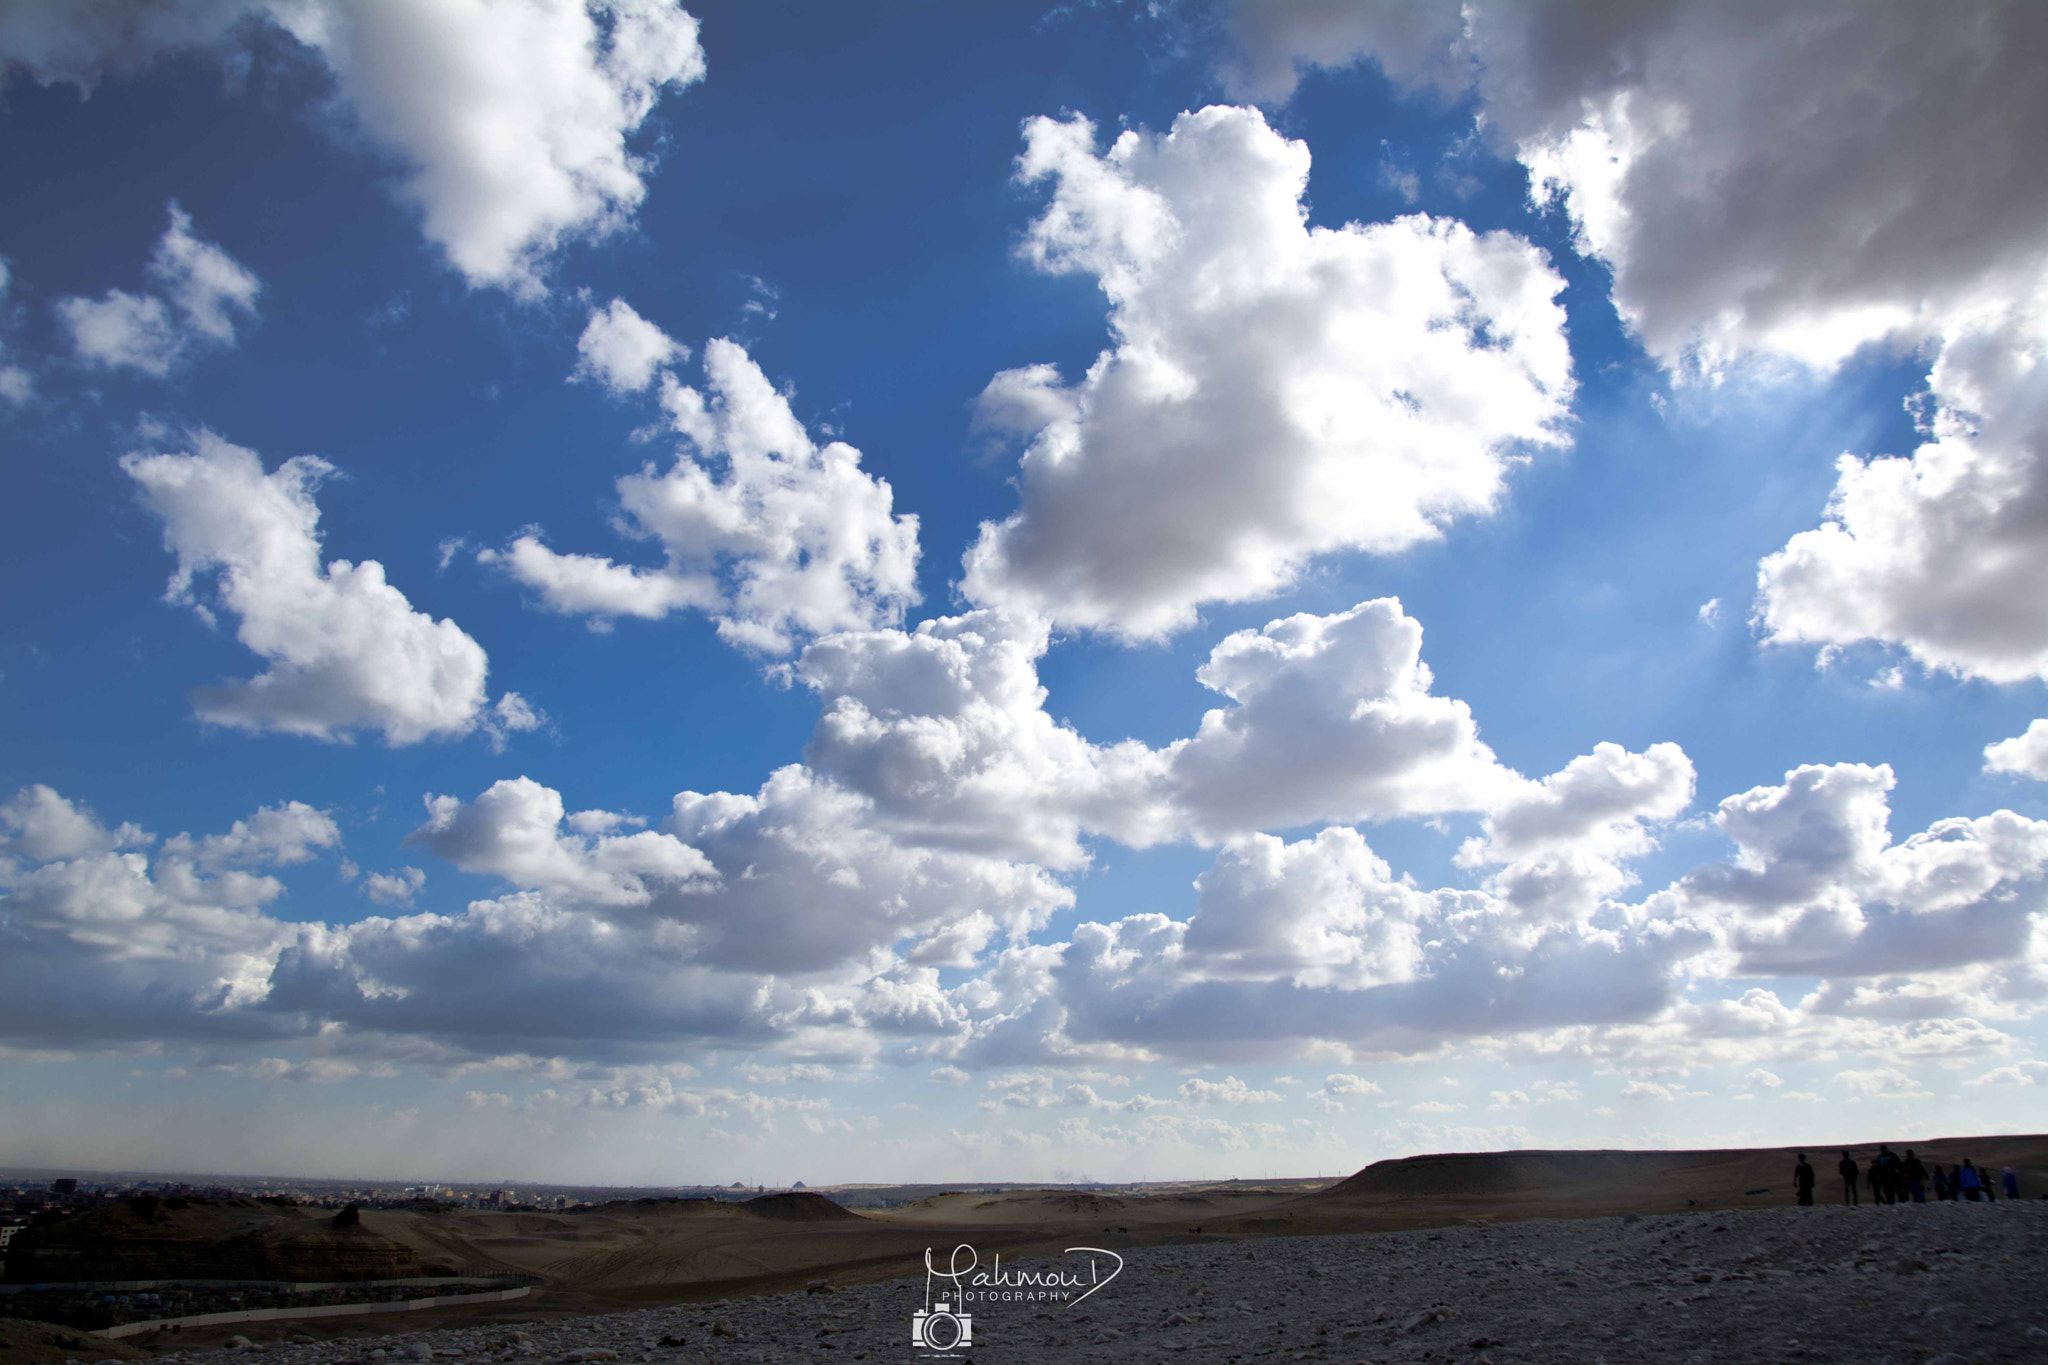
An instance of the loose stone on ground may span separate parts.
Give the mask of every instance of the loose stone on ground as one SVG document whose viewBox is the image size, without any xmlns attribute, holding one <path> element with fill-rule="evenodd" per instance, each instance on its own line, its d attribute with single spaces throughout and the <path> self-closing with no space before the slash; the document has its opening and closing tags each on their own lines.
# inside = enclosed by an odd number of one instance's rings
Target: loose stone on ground
<svg viewBox="0 0 2048 1365">
<path fill-rule="evenodd" d="M 972 1348 L 949 1358 L 996 1362 L 1215 1361 L 1230 1365 L 1302 1360 L 1359 1365 L 1534 1362 L 1540 1365 L 1748 1365 L 1766 1362 L 1945 1365 L 2048 1360 L 2048 1202 L 1797 1209 L 1471 1225 L 1399 1233 L 1201 1243 L 1128 1250 L 1122 1274 L 1083 1303 L 971 1302 Z M 724 1365 L 813 1360 L 915 1360 L 936 1355 L 911 1343 L 911 1315 L 925 1303 L 923 1278 L 668 1307 L 500 1327 L 471 1326 L 309 1343 L 295 1323 L 251 1334 L 249 1347 L 158 1356 L 177 1365 L 225 1365 L 244 1350 L 260 1351 L 276 1365 L 363 1365 L 477 1356 L 518 1365 Z"/>
</svg>

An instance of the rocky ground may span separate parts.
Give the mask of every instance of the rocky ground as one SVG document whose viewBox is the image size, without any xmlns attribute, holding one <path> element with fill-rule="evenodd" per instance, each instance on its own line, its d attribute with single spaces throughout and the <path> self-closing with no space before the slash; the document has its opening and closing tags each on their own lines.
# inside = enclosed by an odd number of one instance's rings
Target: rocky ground
<svg viewBox="0 0 2048 1365">
<path fill-rule="evenodd" d="M 1621 1365 L 1625 1362 L 1845 1362 L 1926 1365 L 2048 1360 L 2048 1202 L 1779 1210 L 1471 1225 L 1404 1233 L 1235 1241 L 1129 1250 L 1123 1273 L 1084 1302 L 971 1302 L 973 1347 L 953 1357 L 993 1362 L 1112 1361 L 1555 1362 L 1559 1365 Z M 186 1365 L 229 1365 L 227 1355 L 260 1352 L 268 1365 L 402 1365 L 433 1360 L 691 1365 L 808 1360 L 899 1360 L 934 1356 L 911 1343 L 911 1314 L 925 1302 L 924 1279 L 627 1312 L 523 1326 L 471 1327 L 316 1342 L 280 1323 L 227 1350 L 156 1355 Z M 1086 1259 L 1025 1264 L 1040 1271 Z"/>
</svg>

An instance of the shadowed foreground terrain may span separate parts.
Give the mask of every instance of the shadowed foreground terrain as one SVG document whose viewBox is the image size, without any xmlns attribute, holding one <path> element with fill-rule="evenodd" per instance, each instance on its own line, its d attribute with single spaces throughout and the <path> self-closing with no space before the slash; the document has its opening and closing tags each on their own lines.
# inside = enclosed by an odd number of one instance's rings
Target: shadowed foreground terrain
<svg viewBox="0 0 2048 1365">
<path fill-rule="evenodd" d="M 792 1303 L 823 1303 L 831 1292 L 920 1274 L 927 1247 L 942 1259 L 955 1244 L 970 1244 L 981 1262 L 1059 1257 L 1067 1247 L 1088 1246 L 1135 1258 L 1186 1253 L 1214 1266 L 1213 1298 L 1238 1278 L 1237 1264 L 1269 1238 L 1334 1237 L 1449 1227 L 1485 1223 L 1634 1216 L 1698 1219 L 1710 1211 L 1782 1209 L 1792 1203 L 1793 1148 L 1701 1151 L 1516 1152 L 1425 1156 L 1377 1162 L 1338 1184 L 1304 1194 L 1299 1183 L 1176 1187 L 1143 1194 L 1050 1190 L 939 1194 L 884 1212 L 853 1213 L 812 1192 L 733 1202 L 646 1199 L 561 1214 L 424 1208 L 365 1211 L 356 1233 L 332 1232 L 310 1211 L 248 1205 L 206 1211 L 190 1228 L 243 1220 L 233 1237 L 274 1248 L 305 1245 L 330 1262 L 350 1237 L 398 1265 L 531 1275 L 540 1281 L 532 1297 L 513 1302 L 444 1309 L 404 1318 L 316 1320 L 128 1339 L 142 1353 L 192 1352 L 242 1331 L 257 1339 L 334 1338 L 334 1349 L 437 1322 L 475 1332 L 554 1322 L 612 1310 L 798 1292 Z M 1952 1165 L 1967 1156 L 1991 1171 L 2014 1165 L 2028 1196 L 2048 1194 L 2048 1137 L 1987 1137 L 1910 1143 L 1929 1164 Z M 1841 1217 L 1892 1220 L 2018 1215 L 2031 1219 L 2047 1206 L 2001 1202 L 1993 1207 L 1865 1209 Z M 51 1349 L 0 1344 L 0 1364 L 126 1358 L 128 1351 Z M 1840 1201 L 1834 1150 L 1812 1149 L 1823 1206 Z M 1444 1258 L 1429 1273 L 1445 1289 L 1486 1271 Z M 2042 1262 L 2038 1220 L 2025 1223 L 2036 1273 Z M 161 1243 L 178 1238 L 145 1222 L 128 1231 Z M 105 1248 L 79 1247 L 95 1266 L 106 1266 Z M 1426 1248 L 1434 1233 L 1399 1242 Z M 1860 1162 L 1876 1149 L 1865 1143 L 1854 1150 Z M 1847 1254 L 1883 1257 L 1881 1236 L 1872 1251 Z M 150 1265 L 163 1274 L 160 1247 Z"/>
<path fill-rule="evenodd" d="M 1787 1361 L 1818 1365 L 1980 1365 L 2048 1359 L 2048 1203 L 2010 1202 L 1765 1210 L 1461 1225 L 1442 1229 L 1149 1247 L 1126 1252 L 1120 1272 L 1087 1300 L 952 1301 L 969 1318 L 972 1350 L 944 1358 L 1041 1365 L 1058 1362 L 1193 1361 L 1237 1365 L 1269 1359 L 1405 1365 L 1761 1365 Z M 537 1365 L 607 1362 L 689 1365 L 932 1358 L 911 1344 L 911 1325 L 927 1300 L 924 1277 L 830 1291 L 745 1297 L 521 1324 L 456 1323 L 434 1330 L 321 1341 L 273 1330 L 234 1350 L 179 1349 L 176 1365 L 226 1365 L 254 1350 L 273 1365 L 409 1365 L 451 1358 Z M 1022 1266 L 1056 1271 L 1066 1261 Z"/>
</svg>

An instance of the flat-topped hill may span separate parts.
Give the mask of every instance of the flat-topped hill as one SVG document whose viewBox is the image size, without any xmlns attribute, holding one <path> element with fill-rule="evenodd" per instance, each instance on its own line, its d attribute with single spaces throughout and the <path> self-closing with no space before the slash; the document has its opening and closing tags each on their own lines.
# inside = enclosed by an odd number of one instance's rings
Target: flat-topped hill
<svg viewBox="0 0 2048 1365">
<path fill-rule="evenodd" d="M 1348 1228 L 1403 1227 L 1468 1218 L 1582 1217 L 1634 1212 L 1644 1214 L 1703 1209 L 1780 1207 L 1794 1202 L 1793 1170 L 1802 1149 L 1817 1172 L 1817 1200 L 1838 1203 L 1843 1195 L 1836 1167 L 1842 1147 L 1804 1147 L 1679 1150 L 1532 1150 L 1424 1155 L 1375 1162 L 1330 1189 L 1279 1205 L 1274 1214 L 1303 1225 L 1340 1224 Z M 1889 1141 L 1894 1153 L 1916 1152 L 1925 1165 L 1957 1166 L 1966 1158 L 1995 1173 L 2013 1165 L 2027 1198 L 2048 1194 L 2048 1135 L 2012 1135 Z M 1860 1166 L 1866 1165 L 1879 1144 L 1865 1142 L 1848 1148 Z"/>
<path fill-rule="evenodd" d="M 764 1195 L 741 1202 L 738 1207 L 746 1213 L 760 1217 L 790 1222 L 863 1221 L 861 1217 L 820 1195 L 804 1192 L 790 1192 Z"/>
</svg>

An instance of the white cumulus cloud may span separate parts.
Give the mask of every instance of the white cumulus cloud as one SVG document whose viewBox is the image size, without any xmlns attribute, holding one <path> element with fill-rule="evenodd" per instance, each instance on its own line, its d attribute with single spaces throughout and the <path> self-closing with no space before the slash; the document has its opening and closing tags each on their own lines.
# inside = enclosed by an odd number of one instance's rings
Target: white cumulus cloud
<svg viewBox="0 0 2048 1365">
<path fill-rule="evenodd" d="M 0 957 L 0 1039 L 48 1045 L 148 1044 L 171 1038 L 243 1041 L 291 1035 L 300 1024 L 260 1013 L 274 964 L 300 929 L 263 913 L 285 888 L 263 868 L 304 861 L 340 840 L 331 818 L 305 804 L 291 801 L 259 811 L 217 836 L 176 835 L 151 852 L 153 839 L 130 824 L 108 829 L 90 811 L 44 786 L 25 788 L 0 807 L 0 863 L 0 929 L 8 948 Z"/>
<path fill-rule="evenodd" d="M 593 310 L 578 341 L 578 364 L 571 378 L 594 378 L 616 395 L 646 390 L 671 362 L 687 360 L 689 352 L 657 326 L 642 317 L 622 299 L 614 298 L 606 308 Z"/>
<path fill-rule="evenodd" d="M 1890 840 L 1888 795 L 1895 779 L 1888 766 L 1803 765 L 1780 784 L 1755 788 L 1721 801 L 1714 821 L 1738 847 L 1735 861 L 1696 868 L 1669 892 L 1715 921 L 1741 973 L 1863 977 L 1939 972 L 1990 963 L 2024 962 L 2048 897 L 2048 824 L 2003 811 L 1979 818 L 1947 818 L 1895 845 Z M 1857 1008 L 1878 1013 L 1876 1001 L 1865 995 Z M 2028 994 L 2035 988 L 2019 980 L 2013 987 Z"/>
<path fill-rule="evenodd" d="M 1825 523 L 1795 536 L 1760 564 L 1757 619 L 1768 640 L 1832 647 L 1869 639 L 1901 647 L 1926 667 L 2003 683 L 2048 677 L 2048 605 L 2036 585 L 2048 580 L 2048 526 L 2038 510 L 2048 495 L 2048 313 L 2031 323 L 2010 323 L 1962 332 L 1947 340 L 1929 378 L 1935 409 L 1926 441 L 1909 456 L 1865 460 L 1844 454 Z"/>
<path fill-rule="evenodd" d="M 453 622 L 416 611 L 375 561 L 332 560 L 323 567 L 314 490 L 333 467 L 314 456 L 298 456 L 267 473 L 258 455 L 202 430 L 192 438 L 192 453 L 129 454 L 121 463 L 164 528 L 165 547 L 178 559 L 166 600 L 191 606 L 210 623 L 216 605 L 237 619 L 237 639 L 271 665 L 260 676 L 198 688 L 194 708 L 208 722 L 255 731 L 271 730 L 337 740 L 360 728 L 380 731 L 393 746 L 468 733 L 485 720 L 487 659 L 483 648 Z M 214 591 L 201 597 L 199 580 L 212 578 Z"/>
<path fill-rule="evenodd" d="M 1864 1099 L 1924 1097 L 1929 1093 L 1923 1084 L 1913 1076 L 1895 1067 L 1878 1067 L 1867 1069 L 1850 1069 L 1837 1073 L 1835 1080 L 1848 1089 L 1854 1098 Z"/>
<path fill-rule="evenodd" d="M 2020 735 L 1987 745 L 1984 751 L 1986 771 L 2010 774 L 2048 781 L 2048 719 L 2037 719 Z"/>
<path fill-rule="evenodd" d="M 1994 1069 L 1964 1082 L 1971 1086 L 1994 1085 L 2034 1086 L 2048 1080 L 2048 1063 L 2037 1061 L 2024 1061 L 2019 1063 Z"/>
<path fill-rule="evenodd" d="M 1256 110 L 1215 107 L 1181 115 L 1165 136 L 1129 130 L 1098 152 L 1093 125 L 1079 117 L 1027 121 L 1018 178 L 1052 185 L 1052 201 L 1026 237 L 1025 254 L 1042 270 L 1095 276 L 1109 304 L 1113 344 L 1073 383 L 1042 364 L 998 374 L 982 398 L 980 426 L 1024 438 L 1018 511 L 985 527 L 966 557 L 963 589 L 972 600 L 1134 638 L 1158 638 L 1190 624 L 1202 602 L 1255 600 L 1287 588 L 1313 556 L 1337 550 L 1393 551 L 1436 536 L 1450 519 L 1493 509 L 1507 468 L 1528 446 L 1557 442 L 1573 389 L 1558 277 L 1527 240 L 1418 216 L 1387 223 L 1311 229 L 1304 220 L 1309 149 L 1274 132 Z"/>
<path fill-rule="evenodd" d="M 609 906 L 646 904 L 660 883 L 691 891 L 717 882 L 717 872 L 703 855 L 668 834 L 645 830 L 623 835 L 563 833 L 566 814 L 560 793 L 527 778 L 501 780 L 468 804 L 448 795 L 427 797 L 428 820 L 412 838 L 463 871 L 498 876 L 521 886 L 559 893 L 573 902 Z M 587 829 L 598 823 L 584 818 L 570 827 Z"/>
<path fill-rule="evenodd" d="M 1264 97 L 1285 97 L 1301 68 L 1375 59 L 1397 82 L 1475 101 L 1484 133 L 1528 168 L 1536 199 L 1565 205 L 1583 251 L 1611 267 L 1616 308 L 1652 354 L 1676 373 L 1716 375 L 1750 360 L 1789 360 L 1825 371 L 1870 343 L 1933 347 L 1931 439 L 1908 457 L 1844 457 L 1826 521 L 1762 561 L 1756 617 L 1769 640 L 1833 647 L 1868 640 L 1902 648 L 1927 667 L 2001 682 L 2048 675 L 2048 612 L 2035 588 L 2048 573 L 2048 544 L 2037 509 L 2048 495 L 2043 359 L 2048 347 L 2048 175 L 2037 152 L 2048 96 L 2031 54 L 2048 38 L 2048 11 L 2025 0 L 1985 0 L 1965 6 L 1831 2 L 1791 6 L 1643 0 L 1588 9 L 1569 0 L 1331 6 L 1310 0 L 1236 4 L 1237 82 Z"/>
<path fill-rule="evenodd" d="M 1185 918 L 1148 912 L 1034 939 L 1075 897 L 1035 862 L 895 834 L 874 800 L 800 765 L 779 771 L 755 794 L 681 792 L 658 829 L 617 810 L 569 811 L 560 794 L 526 778 L 499 782 L 471 800 L 433 798 L 413 844 L 507 886 L 452 913 L 421 909 L 332 928 L 272 916 L 284 884 L 267 870 L 304 862 L 339 843 L 332 818 L 302 803 L 278 802 L 217 833 L 155 841 L 38 786 L 0 804 L 0 924 L 11 948 L 0 971 L 0 1041 L 28 1046 L 185 1037 L 263 1044 L 297 1037 L 337 1064 L 461 1067 L 671 1059 L 677 1046 L 776 1047 L 807 1064 L 893 1060 L 944 1074 L 1028 1068 L 1041 1079 L 991 1086 L 994 1104 L 1140 1112 L 1159 1100 L 1104 1098 L 1113 1077 L 1061 1068 L 1172 1057 L 1211 1066 L 1323 1055 L 1359 1066 L 1464 1047 L 1499 1061 L 1579 1058 L 1633 1078 L 1629 1095 L 1696 1095 L 1673 1078 L 1693 1067 L 1735 1067 L 1774 1091 L 1775 1067 L 1820 1057 L 1907 1074 L 1930 1060 L 2010 1056 L 2018 1040 L 1985 1022 L 2038 1012 L 2048 825 L 2009 814 L 1942 821 L 1896 844 L 1887 835 L 1887 770 L 1842 765 L 1805 769 L 1721 803 L 1715 819 L 1736 850 L 1644 899 L 1558 920 L 1530 916 L 1491 889 L 1426 888 L 1396 875 L 1355 830 L 1338 825 L 1297 841 L 1245 835 L 1221 846 Z M 1491 823 L 1503 852 L 1561 838 L 1603 838 L 1672 780 L 1655 756 L 1615 751 L 1524 792 Z M 1188 1083 L 1179 1098 L 1196 1104 L 1273 1103 L 1280 1092 L 1228 1078 Z M 1379 1090 L 1357 1070 L 1331 1072 L 1306 1101 L 1325 1111 Z M 1577 1101 L 1571 1086 L 1519 1084 L 1489 1097 L 1501 1110 Z M 1888 1073 L 1840 1080 L 1857 1092 L 1897 1093 Z M 1799 985 L 1796 1004 L 1753 982 L 1775 976 Z M 424 873 L 400 868 L 389 889 L 423 892 Z M 662 1090 L 645 1103 L 711 1103 Z"/>
<path fill-rule="evenodd" d="M 69 800 L 47 785 L 35 784 L 20 790 L 0 808 L 0 850 L 40 862 L 69 860 L 147 843 L 150 837 L 138 826 L 126 823 L 110 831 L 85 807 Z"/>
<path fill-rule="evenodd" d="M 1292 844 L 1260 835 L 1221 849 L 1187 921 L 1154 912 L 1077 925 L 1066 944 L 1004 950 L 989 975 L 1002 988 L 978 1009 L 966 1055 L 1021 1055 L 1034 1046 L 1045 1056 L 1160 1055 L 1214 1060 L 1295 1055 L 1310 1043 L 1361 1056 L 1419 1053 L 1455 1041 L 1554 1029 L 1618 1027 L 1658 1016 L 1679 1000 L 1679 968 L 1714 947 L 1714 934 L 1671 912 L 1616 915 L 1608 924 L 1562 923 L 1535 926 L 1485 892 L 1423 889 L 1397 878 L 1353 830 L 1338 828 Z"/>
<path fill-rule="evenodd" d="M 818 445 L 742 346 L 721 337 L 707 344 L 702 358 L 710 397 L 660 369 L 661 401 L 687 446 L 665 472 L 649 464 L 617 481 L 622 525 L 631 534 L 660 543 L 666 562 L 642 568 L 594 555 L 556 552 L 531 530 L 503 549 L 478 551 L 479 562 L 500 566 L 555 611 L 591 616 L 600 626 L 619 615 L 655 619 L 679 609 L 700 609 L 716 617 L 721 635 L 744 648 L 772 654 L 788 653 L 801 637 L 892 623 L 917 597 L 918 518 L 895 514 L 889 482 L 862 470 L 859 451 L 839 440 Z M 640 369 L 658 370 L 645 323 L 617 300 L 610 310 L 594 310 L 583 348 L 587 365 L 615 391 L 639 388 Z"/>
<path fill-rule="evenodd" d="M 340 846 L 340 830 L 328 813 L 293 800 L 273 807 L 263 807 L 245 819 L 235 821 L 226 832 L 197 839 L 181 834 L 164 841 L 165 853 L 191 861 L 199 868 L 212 873 L 235 866 L 286 866 L 310 861 L 318 851 Z"/>
<path fill-rule="evenodd" d="M 420 216 L 423 231 L 470 283 L 538 292 L 550 255 L 570 240 L 602 236 L 625 227 L 645 195 L 650 159 L 627 145 L 666 92 L 701 81 L 706 69 L 697 20 L 672 0 L 170 0 L 138 6 L 118 0 L 79 0 L 68 4 L 10 6 L 0 17 L 0 69 L 88 89 L 105 75 L 126 75 L 178 51 L 241 49 L 266 22 L 290 34 L 334 78 L 339 116 L 401 163 L 397 195 Z"/>
<path fill-rule="evenodd" d="M 1034 867 L 965 854 L 905 847 L 866 825 L 866 802 L 794 767 L 778 772 L 758 795 L 682 792 L 659 830 L 611 833 L 634 822 L 613 812 L 566 812 L 560 793 L 524 778 L 499 782 L 471 801 L 434 797 L 414 841 L 466 870 L 509 882 L 505 893 L 470 901 L 459 914 L 419 912 L 299 937 L 271 971 L 264 1010 L 327 1019 L 357 1034 L 453 1055 L 635 1056 L 688 1041 L 786 1044 L 812 1053 L 867 1057 L 889 1040 L 941 1037 L 962 1027 L 962 1006 L 938 986 L 937 969 L 895 955 L 953 931 L 1026 933 L 1072 902 L 1072 894 Z"/>
<path fill-rule="evenodd" d="M 1341 985 L 1353 988 L 1413 979 L 1423 963 L 1421 928 L 1428 900 L 1395 882 L 1387 865 L 1374 854 L 1355 830 L 1332 826 L 1310 840 L 1289 844 L 1269 835 L 1248 836 L 1221 849 L 1212 868 L 1197 878 L 1198 908 L 1178 946 L 1182 963 L 1197 966 L 1205 978 L 1262 981 L 1285 979 L 1299 986 Z"/>
<path fill-rule="evenodd" d="M 1226 1076 L 1221 1082 L 1213 1082 L 1198 1078 L 1192 1078 L 1182 1083 L 1178 1092 L 1183 1099 L 1196 1104 L 1223 1104 L 1237 1106 L 1280 1102 L 1284 1097 L 1275 1091 L 1256 1089 L 1234 1076 Z"/>
<path fill-rule="evenodd" d="M 233 344 L 237 318 L 253 319 L 261 281 L 219 247 L 193 234 L 191 217 L 174 202 L 168 208 L 170 222 L 145 271 L 158 292 L 138 295 L 115 288 L 99 299 L 66 296 L 54 305 L 80 360 L 105 368 L 131 367 L 161 378 L 194 350 Z"/>
<path fill-rule="evenodd" d="M 421 868 L 406 866 L 393 873 L 371 873 L 364 879 L 363 893 L 379 904 L 390 905 L 399 904 L 410 905 L 417 894 L 425 887 L 426 875 Z"/>
<path fill-rule="evenodd" d="M 805 752 L 810 767 L 874 801 L 876 821 L 912 842 L 1020 857 L 1061 870 L 1085 863 L 1084 835 L 1108 831 L 1127 844 L 1142 845 L 1170 837 L 1179 822 L 1164 794 L 1165 757 L 1133 741 L 1099 747 L 1048 715 L 1035 663 L 1050 643 L 1045 621 L 982 611 L 924 621 L 913 631 L 853 632 L 830 636 L 807 647 L 794 668 L 795 676 L 818 692 L 825 707 Z"/>
<path fill-rule="evenodd" d="M 1392 598 L 1381 598 L 1329 615 L 1298 614 L 1225 637 L 1196 676 L 1236 705 L 1206 712 L 1195 735 L 1171 747 L 1169 783 L 1175 799 L 1197 829 L 1218 833 L 1487 808 L 1513 791 L 1520 781 L 1480 740 L 1468 705 L 1432 693 L 1432 673 L 1421 660 L 1422 626 Z"/>
<path fill-rule="evenodd" d="M 1036 665 L 1051 640 L 1049 621 L 990 609 L 928 620 L 909 632 L 893 629 L 831 635 L 808 645 L 791 672 L 819 693 L 825 709 L 805 751 L 809 766 L 875 802 L 875 818 L 908 841 L 1022 857 L 1061 870 L 1087 862 L 1086 836 L 1107 835 L 1133 848 L 1179 839 L 1216 843 L 1257 829 L 1491 809 L 1533 785 L 1496 761 L 1462 701 L 1435 695 L 1421 654 L 1422 628 L 1394 599 L 1377 599 L 1328 616 L 1301 614 L 1225 637 L 1196 675 L 1234 704 L 1207 712 L 1193 735 L 1154 749 L 1132 740 L 1099 746 L 1048 715 Z M 1581 840 L 1615 859 L 1648 848 L 1647 836 L 1622 837 L 1591 815 L 1598 828 Z M 1676 770 L 1672 780 L 1689 792 L 1690 764 L 1668 744 L 1630 760 Z M 1652 793 L 1644 812 L 1662 811 L 1670 796 Z"/>
<path fill-rule="evenodd" d="M 1503 899 L 1535 917 L 1589 915 L 1601 902 L 1635 881 L 1625 864 L 1655 846 L 1645 821 L 1669 821 L 1691 804 L 1694 767 L 1679 746 L 1666 741 L 1637 754 L 1605 742 L 1539 783 L 1531 783 L 1489 811 L 1482 836 L 1468 841 L 1457 854 L 1460 865 L 1506 864 L 1491 883 Z"/>
<path fill-rule="evenodd" d="M 1674 366 L 1717 363 L 1759 349 L 1829 366 L 1865 342 L 1891 335 L 1919 339 L 1994 302 L 2034 292 L 2048 256 L 2048 179 L 2034 148 L 2048 119 L 2048 95 L 2029 56 L 2048 35 L 2048 15 L 2024 0 L 1988 0 L 1965 7 L 1827 2 L 1794 6 L 1636 0 L 1591 10 L 1567 0 L 1446 0 L 1330 6 L 1314 0 L 1242 0 L 1231 14 L 1241 47 L 1238 81 L 1266 99 L 1287 96 L 1299 68 L 1374 59 L 1399 83 L 1476 97 L 1485 133 L 1530 168 L 1537 195 L 1561 198 L 1577 224 L 1582 248 L 1613 268 L 1615 304 L 1652 353 Z"/>
</svg>

